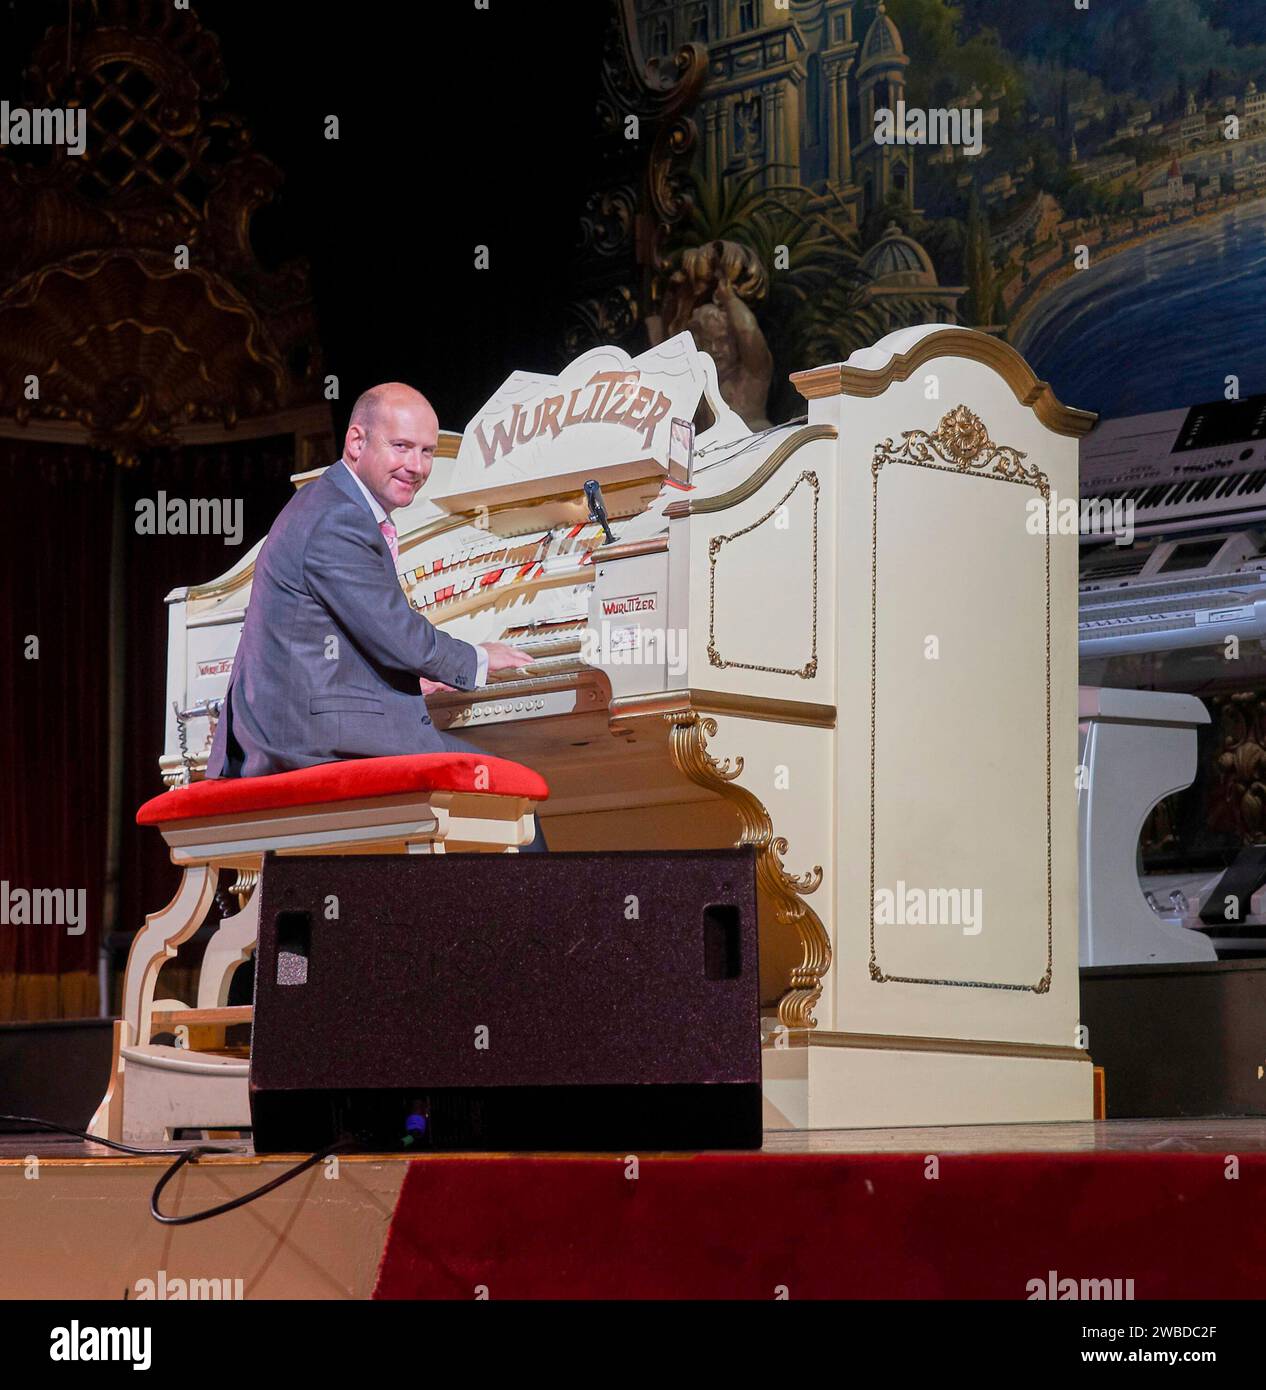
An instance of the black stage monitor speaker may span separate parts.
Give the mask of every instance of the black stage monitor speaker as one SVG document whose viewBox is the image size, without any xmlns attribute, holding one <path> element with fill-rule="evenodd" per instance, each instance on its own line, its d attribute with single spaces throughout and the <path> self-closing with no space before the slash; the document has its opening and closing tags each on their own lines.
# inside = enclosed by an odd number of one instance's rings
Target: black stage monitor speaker
<svg viewBox="0 0 1266 1390">
<path fill-rule="evenodd" d="M 367 1149 L 635 1149 L 760 1147 L 761 1105 L 755 859 L 753 850 L 266 858 L 263 866 L 250 1087 L 256 1151 L 312 1152 L 345 1137 Z"/>
</svg>

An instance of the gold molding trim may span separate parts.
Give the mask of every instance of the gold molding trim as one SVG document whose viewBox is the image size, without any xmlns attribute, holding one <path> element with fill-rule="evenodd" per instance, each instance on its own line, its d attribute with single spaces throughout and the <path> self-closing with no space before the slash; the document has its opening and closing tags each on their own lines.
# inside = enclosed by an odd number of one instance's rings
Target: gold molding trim
<svg viewBox="0 0 1266 1390">
<path fill-rule="evenodd" d="M 837 716 L 836 707 L 832 705 L 755 696 L 697 688 L 617 698 L 610 701 L 609 712 L 612 725 L 621 719 L 665 715 L 692 712 L 731 715 L 781 723 L 827 728 L 835 728 Z"/>
<path fill-rule="evenodd" d="M 818 523 L 821 487 L 816 474 L 805 469 L 770 510 L 747 526 L 733 533 L 713 536 L 709 541 L 709 623 L 707 653 L 711 666 L 721 669 L 740 669 L 792 676 L 810 680 L 816 677 L 818 665 Z M 790 498 L 802 482 L 807 482 L 813 490 L 811 560 L 812 607 L 811 616 L 811 648 L 809 657 L 801 668 L 777 668 L 761 664 L 732 661 L 721 657 L 715 641 L 715 600 L 718 556 L 723 545 L 750 533 L 769 520 Z"/>
<path fill-rule="evenodd" d="M 812 1010 L 823 989 L 823 977 L 831 962 L 830 939 L 821 921 L 800 895 L 814 892 L 822 882 L 821 865 L 802 875 L 788 874 L 782 861 L 789 847 L 786 838 L 775 836 L 768 810 L 753 794 L 735 781 L 743 768 L 743 758 L 720 762 L 707 752 L 707 739 L 717 733 L 717 721 L 693 710 L 663 715 L 670 723 L 669 752 L 675 766 L 689 780 L 730 800 L 739 813 L 742 829 L 737 845 L 755 845 L 758 882 L 772 903 L 778 927 L 792 930 L 799 936 L 803 955 L 780 999 L 777 1018 L 788 1028 L 815 1028 Z"/>
<path fill-rule="evenodd" d="M 891 1050 L 932 1053 L 1028 1058 L 1090 1064 L 1092 1059 L 1087 1052 L 1074 1046 L 973 1039 L 961 1039 L 933 1036 L 870 1034 L 827 1031 L 780 1033 L 770 1030 L 762 1040 L 762 1046 L 770 1050 L 819 1047 Z"/>
<path fill-rule="evenodd" d="M 993 443 L 983 422 L 962 403 L 943 416 L 935 431 L 905 430 L 898 446 L 887 438 L 875 448 L 871 463 L 872 489 L 870 625 L 869 798 L 869 973 L 872 981 L 1041 993 L 1050 992 L 1053 968 L 1053 848 L 1051 698 L 1051 540 L 1049 528 L 1045 536 L 1045 788 L 1046 820 L 1046 963 L 1044 973 L 1036 984 L 898 976 L 886 974 L 878 964 L 875 928 L 875 834 L 878 540 L 878 488 L 881 471 L 888 464 L 922 467 L 1033 488 L 1047 501 L 1051 490 L 1047 475 L 1034 465 L 1025 463 L 1025 452 Z"/>
<path fill-rule="evenodd" d="M 917 369 L 933 359 L 949 356 L 963 357 L 984 364 L 1000 374 L 1021 405 L 1032 408 L 1040 423 L 1057 433 L 1077 437 L 1086 434 L 1098 420 L 1097 414 L 1062 405 L 1047 382 L 1039 380 L 1020 353 L 1000 338 L 960 326 L 925 336 L 906 353 L 894 354 L 884 368 L 871 369 L 835 364 L 791 374 L 791 381 L 804 398 L 811 400 L 837 395 L 872 397 L 883 393 L 892 383 L 906 381 Z"/>
<path fill-rule="evenodd" d="M 489 517 L 519 511 L 527 511 L 552 502 L 572 502 L 587 514 L 588 506 L 582 487 L 567 487 L 526 497 L 456 509 L 445 515 L 466 520 L 486 512 Z M 603 486 L 604 498 L 631 491 L 643 490 L 657 493 L 668 474 L 654 469 Z M 640 510 L 621 514 L 608 506 L 609 517 L 613 522 L 640 514 Z"/>
<path fill-rule="evenodd" d="M 224 579 L 213 580 L 203 585 L 191 585 L 187 591 L 186 602 L 192 602 L 225 597 L 238 591 L 253 581 L 255 563 L 254 559 L 243 570 Z"/>
<path fill-rule="evenodd" d="M 657 536 L 638 541 L 617 542 L 597 547 L 592 551 L 591 560 L 595 565 L 605 562 L 632 558 L 643 555 L 662 552 L 668 550 L 668 538 L 665 533 Z"/>
<path fill-rule="evenodd" d="M 686 498 L 675 500 L 664 509 L 664 515 L 671 520 L 725 510 L 745 500 L 756 493 L 798 449 L 818 440 L 838 438 L 838 430 L 833 425 L 814 425 L 801 428 L 777 445 L 755 471 L 746 479 L 728 492 L 712 497 Z"/>
</svg>

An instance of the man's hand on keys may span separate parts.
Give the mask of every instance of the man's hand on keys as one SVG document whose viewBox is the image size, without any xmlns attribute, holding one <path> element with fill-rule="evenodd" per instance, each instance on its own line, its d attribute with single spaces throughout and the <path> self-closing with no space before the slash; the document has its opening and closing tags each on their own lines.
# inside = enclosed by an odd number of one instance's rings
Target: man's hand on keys
<svg viewBox="0 0 1266 1390">
<path fill-rule="evenodd" d="M 514 669 L 531 664 L 534 658 L 522 650 L 501 642 L 479 644 L 488 654 L 488 673 L 501 670 Z M 427 697 L 439 691 L 454 691 L 453 687 L 420 676 L 419 681 L 421 692 Z"/>
<path fill-rule="evenodd" d="M 531 664 L 534 658 L 522 650 L 502 642 L 490 642 L 479 644 L 488 655 L 488 673 L 497 671 L 520 668 Z"/>
</svg>

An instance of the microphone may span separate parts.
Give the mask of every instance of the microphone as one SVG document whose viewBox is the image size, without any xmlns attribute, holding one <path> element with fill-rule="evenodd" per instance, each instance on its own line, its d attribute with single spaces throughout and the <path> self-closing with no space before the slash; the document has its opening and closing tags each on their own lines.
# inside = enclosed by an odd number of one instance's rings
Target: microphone
<svg viewBox="0 0 1266 1390">
<path fill-rule="evenodd" d="M 602 526 L 608 543 L 614 543 L 616 539 L 609 526 L 608 515 L 602 495 L 600 484 L 597 480 L 589 480 L 584 483 L 584 491 L 588 504 L 590 521 L 598 522 Z"/>
</svg>

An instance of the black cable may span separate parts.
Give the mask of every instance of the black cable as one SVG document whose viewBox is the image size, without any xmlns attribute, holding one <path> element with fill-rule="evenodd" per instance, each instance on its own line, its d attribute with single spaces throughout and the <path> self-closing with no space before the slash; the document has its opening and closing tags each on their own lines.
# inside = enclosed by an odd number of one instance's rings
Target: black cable
<svg viewBox="0 0 1266 1390">
<path fill-rule="evenodd" d="M 187 1225 L 236 1209 L 293 1179 L 341 1149 L 359 1147 L 356 1140 L 345 1136 L 261 1187 L 218 1206 L 186 1216 L 171 1216 L 160 1212 L 159 1202 L 162 1192 L 181 1167 L 209 1154 L 223 1155 L 241 1153 L 241 1148 L 212 1147 L 204 1144 L 195 1144 L 183 1149 L 137 1147 L 94 1136 L 87 1132 L 36 1117 L 0 1113 L 0 1121 L 31 1126 L 57 1133 L 69 1135 L 125 1153 L 143 1156 L 174 1156 L 176 1160 L 158 1182 L 151 1197 L 150 1210 L 155 1220 L 165 1225 Z"/>
<path fill-rule="evenodd" d="M 144 1156 L 171 1156 L 188 1153 L 188 1149 L 136 1147 L 96 1136 L 74 1128 L 35 1117 L 4 1114 L 0 1114 L 0 1122 L 11 1122 L 73 1136 L 88 1142 L 101 1145 L 125 1153 Z M 232 1148 L 211 1149 L 203 1147 L 201 1152 L 231 1153 L 240 1151 Z"/>
<path fill-rule="evenodd" d="M 342 1148 L 356 1147 L 356 1141 L 345 1137 L 311 1156 L 261 1187 L 217 1206 L 185 1216 L 165 1215 L 159 1208 L 159 1200 L 165 1187 L 185 1163 L 197 1161 L 204 1153 L 217 1151 L 195 1146 L 181 1154 L 158 1182 L 151 1197 L 150 1211 L 155 1220 L 166 1225 L 188 1225 L 238 1208 L 288 1182 Z"/>
</svg>

